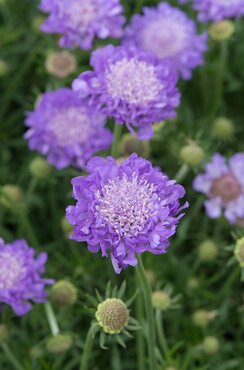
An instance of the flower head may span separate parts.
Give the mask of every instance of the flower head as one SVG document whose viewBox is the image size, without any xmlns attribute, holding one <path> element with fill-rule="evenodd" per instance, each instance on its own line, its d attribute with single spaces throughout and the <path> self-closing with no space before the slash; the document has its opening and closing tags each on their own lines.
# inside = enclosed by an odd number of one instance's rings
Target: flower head
<svg viewBox="0 0 244 370">
<path fill-rule="evenodd" d="M 223 210 L 224 215 L 230 223 L 241 224 L 244 218 L 244 180 L 243 176 L 244 170 L 244 153 L 240 153 L 236 154 L 226 163 L 225 159 L 218 153 L 213 156 L 212 162 L 207 165 L 204 173 L 197 176 L 194 181 L 193 186 L 195 190 L 204 193 L 209 199 L 205 202 L 205 206 L 208 216 L 212 218 L 219 218 Z"/>
<path fill-rule="evenodd" d="M 53 52 L 49 54 L 46 60 L 45 65 L 47 72 L 59 78 L 64 78 L 68 76 L 76 70 L 77 66 L 77 64 L 75 56 L 69 52 L 65 51 L 60 51 L 58 52 Z"/>
<path fill-rule="evenodd" d="M 132 154 L 129 158 L 118 165 L 112 157 L 105 158 L 96 157 L 89 161 L 87 168 L 90 174 L 86 177 L 77 177 L 72 180 L 73 188 L 73 195 L 77 202 L 76 206 L 68 206 L 67 211 L 67 218 L 74 228 L 74 234 L 70 237 L 77 241 L 86 241 L 90 252 L 97 252 L 101 250 L 102 256 L 107 257 L 109 251 L 114 268 L 117 273 L 130 265 L 134 266 L 137 264 L 136 253 L 142 253 L 148 251 L 157 254 L 165 253 L 169 245 L 169 237 L 174 235 L 178 222 L 183 215 L 178 213 L 187 205 L 180 207 L 179 199 L 183 197 L 185 193 L 183 187 L 170 180 L 158 169 L 153 168 L 150 162 L 142 158 L 138 158 L 136 154 Z"/>
<path fill-rule="evenodd" d="M 105 121 L 103 116 L 94 109 L 89 108 L 72 90 L 65 88 L 61 88 L 56 91 L 45 93 L 40 99 L 35 110 L 27 115 L 26 124 L 30 128 L 24 136 L 29 142 L 29 146 L 31 150 L 37 150 L 42 154 L 47 156 L 49 162 L 59 169 L 72 165 L 79 168 L 85 168 L 86 162 L 91 158 L 93 154 L 101 150 L 108 148 L 112 141 L 112 136 L 109 130 L 104 128 Z"/>
<path fill-rule="evenodd" d="M 199 21 L 203 22 L 210 21 L 219 21 L 226 18 L 239 17 L 244 15 L 244 0 L 193 0 L 193 6 L 199 13 L 198 17 Z"/>
<path fill-rule="evenodd" d="M 49 16 L 41 26 L 41 30 L 48 33 L 54 33 L 61 34 L 60 45 L 62 47 L 72 47 L 77 44 L 82 49 L 86 50 L 91 48 L 95 37 L 102 39 L 109 37 L 118 38 L 122 36 L 122 27 L 125 21 L 123 14 L 123 8 L 119 0 L 41 0 L 40 9 L 44 12 L 49 13 Z"/>
<path fill-rule="evenodd" d="M 129 311 L 125 303 L 121 299 L 113 298 L 109 298 L 104 301 L 98 305 L 97 310 L 95 315 L 98 322 L 101 327 L 105 333 L 112 334 L 117 334 L 122 332 L 124 328 L 128 325 L 129 315 Z"/>
<path fill-rule="evenodd" d="M 169 61 L 177 70 L 184 79 L 189 79 L 191 76 L 191 70 L 203 63 L 203 55 L 207 48 L 206 42 L 207 38 L 207 34 L 198 35 L 196 25 L 183 11 L 166 3 L 161 3 L 156 7 L 144 8 L 143 15 L 134 15 L 130 24 L 125 30 L 124 45 L 131 45 L 139 48 L 155 56 L 160 61 Z"/>
<path fill-rule="evenodd" d="M 115 117 L 116 123 L 121 124 L 125 123 L 133 133 L 132 127 L 138 128 L 140 139 L 149 139 L 153 134 L 151 125 L 164 119 L 174 118 L 175 114 L 175 109 L 179 103 L 179 93 L 176 87 L 177 77 L 167 62 L 163 63 L 157 62 L 154 57 L 134 48 L 118 47 L 110 45 L 92 52 L 91 64 L 95 70 L 83 73 L 73 82 L 73 89 L 89 100 L 89 104 L 96 106 L 108 116 Z"/>
<path fill-rule="evenodd" d="M 10 244 L 5 244 L 1 238 L 0 241 L 0 305 L 10 305 L 15 313 L 19 316 L 26 314 L 31 308 L 31 302 L 41 303 L 45 301 L 46 295 L 44 288 L 48 284 L 52 284 L 54 280 L 46 279 L 41 279 L 44 272 L 44 268 L 47 257 L 46 253 L 41 253 L 35 260 L 34 256 L 35 252 L 34 249 L 30 248 L 24 240 L 17 240 Z"/>
</svg>

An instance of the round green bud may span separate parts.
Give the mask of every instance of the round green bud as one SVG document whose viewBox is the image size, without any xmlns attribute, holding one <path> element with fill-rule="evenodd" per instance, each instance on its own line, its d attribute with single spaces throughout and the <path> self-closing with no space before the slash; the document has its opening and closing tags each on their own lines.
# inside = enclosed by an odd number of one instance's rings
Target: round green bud
<svg viewBox="0 0 244 370">
<path fill-rule="evenodd" d="M 224 41 L 230 38 L 234 32 L 235 31 L 234 24 L 232 21 L 228 20 L 223 20 L 212 24 L 209 29 L 209 34 L 213 41 Z"/>
<path fill-rule="evenodd" d="M 209 322 L 210 318 L 209 316 L 209 312 L 208 311 L 203 309 L 199 309 L 194 312 L 192 316 L 192 320 L 195 325 L 203 328 L 207 326 Z"/>
<path fill-rule="evenodd" d="M 189 278 L 189 280 L 187 282 L 187 288 L 190 290 L 194 290 L 198 288 L 199 286 L 199 280 L 195 277 L 191 277 L 193 278 Z"/>
<path fill-rule="evenodd" d="M 7 340 L 9 338 L 10 334 L 8 327 L 4 324 L 0 324 L 0 344 L 1 344 Z"/>
<path fill-rule="evenodd" d="M 201 261 L 206 262 L 211 262 L 215 260 L 218 254 L 218 247 L 214 241 L 210 240 L 206 240 L 200 244 L 198 248 L 198 257 Z"/>
<path fill-rule="evenodd" d="M 66 217 L 64 216 L 61 220 L 61 227 L 62 229 L 65 234 L 65 235 L 69 235 L 73 230 L 72 226 L 68 221 Z"/>
<path fill-rule="evenodd" d="M 229 119 L 225 117 L 219 117 L 213 122 L 213 126 L 212 131 L 214 137 L 220 140 L 224 140 L 223 141 L 231 139 L 233 136 L 235 131 L 234 122 Z"/>
<path fill-rule="evenodd" d="M 69 350 L 71 347 L 73 343 L 72 337 L 68 334 L 59 334 L 47 340 L 46 347 L 49 352 L 53 354 L 60 354 L 65 352 Z"/>
<path fill-rule="evenodd" d="M 241 237 L 243 238 L 237 240 L 236 245 L 234 251 L 235 258 L 236 258 L 242 268 L 244 268 L 244 237 Z"/>
<path fill-rule="evenodd" d="M 148 141 L 142 141 L 138 139 L 134 136 L 128 133 L 123 136 L 121 146 L 121 152 L 123 156 L 128 156 L 132 154 L 133 153 L 137 153 L 139 157 L 140 156 L 144 157 L 148 157 L 148 156 L 150 152 L 150 146 Z"/>
<path fill-rule="evenodd" d="M 20 187 L 16 185 L 8 184 L 7 184 L 2 187 L 2 194 L 0 194 L 0 204 L 1 204 L 7 208 L 11 208 L 16 206 L 16 204 L 19 206 L 23 206 L 24 201 L 23 197 L 23 193 Z"/>
<path fill-rule="evenodd" d="M 60 307 L 65 307 L 73 305 L 77 300 L 77 290 L 75 286 L 70 282 L 65 280 L 60 280 L 53 285 L 51 289 L 50 295 L 52 302 L 56 305 Z"/>
<path fill-rule="evenodd" d="M 162 290 L 157 290 L 159 291 L 154 291 L 152 294 L 152 302 L 153 306 L 155 309 L 159 309 L 163 311 L 166 311 L 170 308 L 171 304 L 171 298 L 167 292 Z"/>
<path fill-rule="evenodd" d="M 107 299 L 103 302 L 99 304 L 96 311 L 95 316 L 100 326 L 105 333 L 112 334 L 117 334 L 121 332 L 128 324 L 129 316 L 129 312 L 125 303 L 119 299 L 114 298 L 110 299 Z"/>
<path fill-rule="evenodd" d="M 43 353 L 43 351 L 41 347 L 39 346 L 35 346 L 31 348 L 29 352 L 31 358 L 34 359 L 40 359 L 38 358 L 42 357 Z"/>
<path fill-rule="evenodd" d="M 196 144 L 190 144 L 181 148 L 180 155 L 181 158 L 183 162 L 190 166 L 194 167 L 200 165 L 203 160 L 205 156 L 205 154 L 202 148 Z"/>
<path fill-rule="evenodd" d="M 31 174 L 35 177 L 39 179 L 44 179 L 48 177 L 51 173 L 53 169 L 52 167 L 44 158 L 40 157 L 36 157 L 30 162 L 29 169 Z"/>
<path fill-rule="evenodd" d="M 215 354 L 219 351 L 220 347 L 220 345 L 219 341 L 216 337 L 210 336 L 208 336 L 204 339 L 203 344 L 203 349 L 206 354 L 211 354 L 209 355 Z"/>
<path fill-rule="evenodd" d="M 8 73 L 9 69 L 8 65 L 4 60 L 0 59 L 0 77 L 3 77 Z"/>
</svg>

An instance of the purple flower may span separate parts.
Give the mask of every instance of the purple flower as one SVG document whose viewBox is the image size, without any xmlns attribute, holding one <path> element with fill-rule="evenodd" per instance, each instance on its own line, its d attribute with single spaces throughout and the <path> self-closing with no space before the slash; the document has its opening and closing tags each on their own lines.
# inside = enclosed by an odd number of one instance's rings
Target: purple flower
<svg viewBox="0 0 244 370">
<path fill-rule="evenodd" d="M 137 47 L 155 56 L 160 61 L 169 61 L 177 70 L 184 79 L 189 79 L 191 76 L 191 70 L 204 63 L 203 55 L 207 48 L 207 32 L 198 36 L 196 25 L 183 11 L 166 3 L 162 3 L 157 6 L 159 7 L 144 8 L 143 15 L 134 15 L 130 24 L 125 31 L 125 36 L 123 42 L 125 45 L 129 45 Z"/>
<path fill-rule="evenodd" d="M 104 127 L 105 121 L 104 116 L 93 108 L 88 107 L 82 99 L 74 92 L 70 89 L 66 88 L 61 88 L 55 91 L 43 94 L 34 111 L 27 115 L 26 124 L 30 129 L 26 132 L 25 137 L 29 142 L 30 149 L 39 151 L 42 155 L 47 155 L 48 161 L 59 169 L 72 165 L 76 167 L 84 169 L 87 161 L 99 150 L 107 149 L 110 145 L 112 141 L 112 133 Z"/>
<path fill-rule="evenodd" d="M 211 21 L 219 21 L 225 18 L 240 17 L 244 15 L 244 0 L 193 0 L 193 8 L 199 12 L 198 18 L 202 22 Z"/>
<path fill-rule="evenodd" d="M 34 249 L 30 248 L 24 240 L 17 240 L 10 244 L 4 244 L 4 240 L 0 239 L 0 306 L 7 304 L 10 305 L 14 312 L 19 316 L 26 314 L 31 308 L 31 302 L 40 303 L 44 302 L 46 298 L 45 285 L 53 284 L 53 280 L 47 279 L 41 279 L 44 272 L 44 268 L 47 258 L 47 253 L 42 253 L 35 259 L 34 257 L 35 253 Z"/>
<path fill-rule="evenodd" d="M 244 170 L 244 153 L 239 153 L 230 158 L 227 164 L 224 157 L 217 153 L 213 157 L 212 162 L 206 165 L 205 173 L 198 175 L 195 179 L 193 185 L 194 189 L 206 195 L 209 199 L 205 202 L 205 206 L 207 213 L 210 218 L 217 218 L 221 216 L 222 212 L 228 221 L 233 224 L 242 224 L 244 220 L 244 176 L 243 178 Z"/>
<path fill-rule="evenodd" d="M 123 14 L 123 8 L 119 0 L 41 0 L 40 7 L 41 10 L 50 14 L 46 21 L 41 25 L 41 30 L 48 33 L 57 33 L 62 35 L 60 42 L 60 47 L 72 47 L 77 44 L 82 49 L 87 50 L 92 47 L 93 39 L 96 37 L 103 39 L 110 37 L 118 38 L 122 36 L 122 27 L 125 21 Z"/>
<path fill-rule="evenodd" d="M 77 201 L 76 206 L 68 206 L 67 211 L 67 219 L 73 226 L 74 232 L 70 237 L 76 241 L 87 242 L 89 251 L 96 253 L 101 250 L 103 257 L 107 257 L 109 251 L 116 274 L 130 265 L 135 266 L 137 263 L 136 254 L 148 251 L 155 254 L 166 253 L 169 244 L 169 237 L 175 234 L 177 225 L 183 214 L 178 214 L 189 205 L 180 206 L 179 199 L 183 197 L 185 193 L 184 188 L 171 180 L 158 169 L 154 168 L 149 161 L 132 154 L 129 158 L 118 165 L 112 157 L 107 158 L 95 157 L 89 161 L 88 166 L 89 175 L 85 177 L 77 177 L 72 180 L 73 190 L 73 196 Z"/>
<path fill-rule="evenodd" d="M 180 96 L 176 87 L 177 77 L 168 62 L 160 63 L 152 56 L 134 48 L 116 47 L 110 45 L 92 52 L 91 63 L 95 71 L 89 71 L 81 74 L 73 83 L 73 89 L 88 99 L 90 105 L 97 107 L 108 116 L 115 118 L 117 124 L 121 124 L 125 123 L 130 131 L 134 132 L 132 126 L 139 130 L 139 137 L 142 139 L 149 139 L 153 134 L 151 124 L 175 117 L 175 109 L 179 104 Z"/>
</svg>

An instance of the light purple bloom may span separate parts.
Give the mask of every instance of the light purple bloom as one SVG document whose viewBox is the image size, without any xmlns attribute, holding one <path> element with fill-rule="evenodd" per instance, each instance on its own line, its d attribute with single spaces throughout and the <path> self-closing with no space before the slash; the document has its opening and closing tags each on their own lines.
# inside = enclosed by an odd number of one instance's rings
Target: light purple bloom
<svg viewBox="0 0 244 370">
<path fill-rule="evenodd" d="M 31 150 L 37 150 L 42 154 L 47 156 L 49 162 L 59 169 L 64 168 L 71 165 L 85 170 L 86 163 L 96 152 L 108 148 L 112 141 L 112 133 L 104 127 L 105 123 L 105 117 L 94 108 L 90 108 L 77 94 L 70 89 L 66 88 L 61 88 L 55 91 L 46 93 L 42 95 L 34 111 L 28 114 L 26 121 L 26 125 L 31 128 L 26 132 L 25 137 L 29 142 L 29 146 Z"/>
<path fill-rule="evenodd" d="M 123 35 L 122 27 L 125 21 L 123 14 L 123 8 L 119 0 L 41 0 L 40 7 L 41 10 L 50 14 L 46 21 L 41 25 L 41 30 L 48 33 L 57 33 L 62 35 L 60 42 L 60 47 L 72 47 L 77 45 L 82 49 L 87 50 L 91 48 L 95 37 L 102 39 L 109 37 L 119 38 Z"/>
<path fill-rule="evenodd" d="M 179 104 L 180 96 L 176 87 L 177 77 L 168 62 L 160 63 L 152 56 L 134 48 L 116 47 L 110 45 L 92 52 L 91 63 L 95 71 L 88 71 L 80 75 L 73 83 L 73 89 L 88 100 L 90 105 L 97 107 L 108 116 L 115 118 L 116 123 L 121 124 L 126 124 L 130 131 L 134 132 L 133 127 L 139 130 L 139 138 L 144 139 L 152 138 L 153 132 L 151 124 L 175 117 L 175 109 Z"/>
<path fill-rule="evenodd" d="M 0 306 L 6 305 L 10 305 L 14 312 L 19 316 L 26 314 L 31 308 L 32 302 L 39 303 L 45 302 L 46 296 L 45 285 L 53 284 L 53 280 L 42 278 L 45 268 L 47 257 L 47 253 L 42 253 L 35 259 L 34 257 L 35 253 L 34 249 L 30 248 L 24 240 L 17 240 L 10 244 L 4 244 L 4 240 L 0 239 Z"/>
<path fill-rule="evenodd" d="M 216 22 L 226 18 L 236 17 L 240 17 L 244 15 L 244 0 L 193 0 L 193 8 L 199 12 L 198 18 L 200 22 L 212 21 Z"/>
<path fill-rule="evenodd" d="M 73 190 L 73 196 L 77 202 L 76 206 L 68 206 L 67 211 L 67 218 L 74 228 L 74 232 L 70 237 L 76 241 L 87 242 L 89 251 L 95 253 L 101 250 L 102 256 L 106 258 L 110 254 L 114 268 L 117 273 L 130 265 L 135 266 L 137 263 L 136 254 L 148 251 L 155 254 L 166 253 L 170 243 L 168 238 L 175 234 L 177 225 L 182 216 L 181 211 L 187 204 L 181 207 L 179 200 L 185 193 L 184 188 L 171 180 L 158 169 L 154 168 L 149 161 L 132 154 L 129 158 L 118 165 L 112 157 L 107 158 L 95 157 L 91 159 L 87 167 L 90 174 L 86 177 L 77 177 L 72 180 Z"/>
<path fill-rule="evenodd" d="M 218 153 L 213 156 L 212 162 L 206 165 L 205 173 L 198 175 L 195 179 L 193 185 L 194 189 L 206 195 L 209 199 L 205 202 L 205 206 L 207 213 L 210 218 L 217 218 L 221 216 L 222 212 L 228 221 L 233 224 L 242 224 L 244 220 L 244 153 L 237 153 L 226 162 L 225 158 Z"/>
<path fill-rule="evenodd" d="M 155 56 L 158 60 L 163 61 L 167 60 L 172 64 L 184 79 L 189 79 L 194 68 L 204 63 L 203 55 L 207 48 L 207 32 L 198 36 L 196 25 L 183 11 L 166 3 L 161 3 L 156 7 L 144 8 L 143 15 L 136 14 L 132 18 L 130 25 L 126 28 L 123 43 L 126 45 L 131 45 L 139 48 Z"/>
</svg>

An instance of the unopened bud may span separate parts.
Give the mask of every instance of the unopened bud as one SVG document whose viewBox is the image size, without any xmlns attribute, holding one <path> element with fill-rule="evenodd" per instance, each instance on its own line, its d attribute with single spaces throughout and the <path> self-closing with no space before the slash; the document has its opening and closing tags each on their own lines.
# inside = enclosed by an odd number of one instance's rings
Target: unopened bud
<svg viewBox="0 0 244 370">
<path fill-rule="evenodd" d="M 132 154 L 133 153 L 137 153 L 139 157 L 140 156 L 144 157 L 148 157 L 148 156 L 150 152 L 150 147 L 148 142 L 146 141 L 142 141 L 138 139 L 134 136 L 128 133 L 129 134 L 125 134 L 122 139 L 121 150 L 123 156 L 128 156 Z"/>
<path fill-rule="evenodd" d="M 64 216 L 61 220 L 61 227 L 65 235 L 69 235 L 72 231 L 73 229 L 72 225 L 68 222 L 67 218 Z"/>
<path fill-rule="evenodd" d="M 202 328 L 207 326 L 210 320 L 209 312 L 208 311 L 203 309 L 199 309 L 194 312 L 192 318 L 193 323 L 197 326 L 202 327 Z"/>
<path fill-rule="evenodd" d="M 7 184 L 2 187 L 2 194 L 0 194 L 0 204 L 1 204 L 7 208 L 11 208 L 15 206 L 16 204 L 19 206 L 23 206 L 23 193 L 20 187 L 16 185 L 8 184 Z"/>
<path fill-rule="evenodd" d="M 71 347 L 73 343 L 72 337 L 68 334 L 59 334 L 53 337 L 48 340 L 46 346 L 48 351 L 54 354 L 60 354 L 65 352 L 69 350 Z"/>
<path fill-rule="evenodd" d="M 77 290 L 75 286 L 70 282 L 65 280 L 60 280 L 52 286 L 51 291 L 51 299 L 54 304 L 60 307 L 65 307 L 73 305 L 77 300 Z"/>
<path fill-rule="evenodd" d="M 241 267 L 244 267 L 244 237 L 240 238 L 242 239 L 237 240 L 236 245 L 234 250 L 234 254 L 237 260 L 240 264 Z"/>
<path fill-rule="evenodd" d="M 37 16 L 32 19 L 32 23 L 31 23 L 33 31 L 38 32 L 40 32 L 40 27 L 43 22 L 44 22 L 45 18 L 42 16 Z"/>
<path fill-rule="evenodd" d="M 209 355 L 215 354 L 219 351 L 220 347 L 220 345 L 219 341 L 216 337 L 210 336 L 209 336 L 205 338 L 203 342 L 203 349 L 206 354 L 211 354 Z"/>
<path fill-rule="evenodd" d="M 232 21 L 228 20 L 223 20 L 212 24 L 209 29 L 209 34 L 213 41 L 223 41 L 229 39 L 235 31 L 234 24 Z"/>
<path fill-rule="evenodd" d="M 194 143 L 185 146 L 181 149 L 180 154 L 181 159 L 188 165 L 193 167 L 196 166 L 200 165 L 204 158 L 205 154 L 202 148 L 198 145 Z"/>
<path fill-rule="evenodd" d="M 223 141 L 231 139 L 233 137 L 235 130 L 235 128 L 233 123 L 234 122 L 229 119 L 225 117 L 219 117 L 213 122 L 213 126 L 212 131 L 214 137 L 220 140 L 224 140 Z"/>
<path fill-rule="evenodd" d="M 105 333 L 112 334 L 118 334 L 127 326 L 129 318 L 129 312 L 125 303 L 119 299 L 114 298 L 110 299 L 107 299 L 103 302 L 98 305 L 97 310 L 95 315 L 98 322 L 101 327 Z"/>
<path fill-rule="evenodd" d="M 51 173 L 53 169 L 51 165 L 45 159 L 41 157 L 36 157 L 30 162 L 29 169 L 32 175 L 37 178 L 39 179 L 43 179 L 48 178 L 48 177 Z"/>
<path fill-rule="evenodd" d="M 215 260 L 218 254 L 218 248 L 215 242 L 211 240 L 206 240 L 200 244 L 198 248 L 198 256 L 201 261 L 206 262 L 211 262 Z"/>
<path fill-rule="evenodd" d="M 77 66 L 77 64 L 76 59 L 74 55 L 67 51 L 61 51 L 57 52 L 53 52 L 48 55 L 47 59 L 45 64 L 47 72 L 59 78 L 64 78 L 68 76 L 76 70 Z"/>
<path fill-rule="evenodd" d="M 152 302 L 153 306 L 155 309 L 159 309 L 163 311 L 167 311 L 170 308 L 171 304 L 171 298 L 167 292 L 162 290 L 160 290 L 152 293 Z"/>
<path fill-rule="evenodd" d="M 197 278 L 193 277 L 191 279 L 190 277 L 188 281 L 187 282 L 187 286 L 188 290 L 194 290 L 198 288 L 199 286 L 199 280 Z"/>
</svg>

